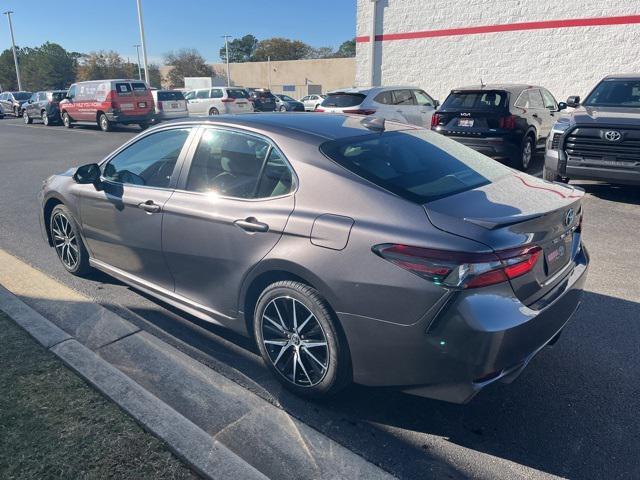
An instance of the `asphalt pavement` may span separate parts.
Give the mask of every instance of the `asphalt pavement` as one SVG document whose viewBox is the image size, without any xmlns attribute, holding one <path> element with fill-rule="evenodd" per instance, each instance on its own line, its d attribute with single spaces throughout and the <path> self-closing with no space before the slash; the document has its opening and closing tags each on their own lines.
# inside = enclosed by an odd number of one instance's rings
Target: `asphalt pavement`
<svg viewBox="0 0 640 480">
<path fill-rule="evenodd" d="M 85 280 L 68 275 L 40 236 L 36 195 L 43 179 L 73 166 L 95 162 L 140 131 L 132 126 L 105 133 L 90 125 L 70 129 L 22 124 L 21 120 L 7 117 L 0 121 L 0 247 L 52 277 L 121 315 L 139 328 L 173 345 L 187 355 L 275 404 L 303 422 L 400 478 L 547 478 L 555 476 L 571 478 L 640 478 L 640 417 L 640 255 L 640 187 L 617 187 L 595 182 L 573 182 L 586 189 L 584 239 L 593 259 L 583 303 L 555 346 L 540 353 L 512 385 L 495 384 L 479 394 L 470 404 L 461 406 L 411 396 L 389 389 L 374 389 L 355 386 L 328 403 L 310 403 L 285 392 L 262 365 L 255 349 L 248 340 L 179 312 L 98 272 Z M 539 174 L 542 162 L 539 155 L 530 172 Z"/>
</svg>

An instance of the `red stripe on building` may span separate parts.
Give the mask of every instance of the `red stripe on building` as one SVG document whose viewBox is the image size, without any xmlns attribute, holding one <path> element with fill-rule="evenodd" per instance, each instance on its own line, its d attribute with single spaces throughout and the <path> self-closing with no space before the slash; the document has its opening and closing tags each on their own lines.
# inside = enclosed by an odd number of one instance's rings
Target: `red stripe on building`
<svg viewBox="0 0 640 480">
<path fill-rule="evenodd" d="M 632 15 L 628 16 L 606 17 L 576 19 L 556 20 L 490 25 L 483 26 L 421 31 L 416 32 L 396 33 L 375 35 L 376 41 L 400 40 L 438 37 L 472 35 L 478 34 L 517 31 L 578 27 L 635 24 L 640 24 L 640 15 Z M 356 38 L 356 42 L 363 43 L 369 42 L 369 36 L 360 36 Z"/>
</svg>

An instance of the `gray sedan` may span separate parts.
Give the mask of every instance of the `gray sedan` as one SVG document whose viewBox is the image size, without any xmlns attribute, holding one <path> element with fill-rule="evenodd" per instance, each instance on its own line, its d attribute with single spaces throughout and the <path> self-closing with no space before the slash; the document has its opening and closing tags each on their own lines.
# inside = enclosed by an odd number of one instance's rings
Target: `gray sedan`
<svg viewBox="0 0 640 480">
<path fill-rule="evenodd" d="M 582 243 L 582 192 L 574 187 L 546 182 L 513 170 L 437 133 L 373 117 L 263 113 L 187 120 L 164 124 L 143 132 L 97 164 L 89 164 L 46 179 L 40 194 L 42 227 L 45 238 L 69 273 L 83 275 L 94 267 L 191 314 L 254 338 L 266 364 L 283 384 L 298 394 L 315 397 L 333 394 L 351 382 L 374 386 L 394 386 L 415 394 L 464 404 L 491 382 L 513 380 L 542 348 L 555 342 L 579 304 L 588 266 L 588 255 Z"/>
</svg>

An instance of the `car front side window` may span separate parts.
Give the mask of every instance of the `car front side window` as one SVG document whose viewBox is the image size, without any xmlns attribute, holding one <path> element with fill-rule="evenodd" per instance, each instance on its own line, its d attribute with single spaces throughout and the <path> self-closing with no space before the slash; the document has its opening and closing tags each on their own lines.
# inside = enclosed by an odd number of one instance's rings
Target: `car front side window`
<svg viewBox="0 0 640 480">
<path fill-rule="evenodd" d="M 105 180 L 118 183 L 151 187 L 162 188 L 168 187 L 178 159 L 191 130 L 189 127 L 162 131 L 145 136 L 116 155 L 104 166 L 103 175 Z"/>
</svg>

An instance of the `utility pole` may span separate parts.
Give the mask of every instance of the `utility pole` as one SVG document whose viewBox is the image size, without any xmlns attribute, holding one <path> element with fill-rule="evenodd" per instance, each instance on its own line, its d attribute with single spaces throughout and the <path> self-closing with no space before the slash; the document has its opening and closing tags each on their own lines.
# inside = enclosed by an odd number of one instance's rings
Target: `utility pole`
<svg viewBox="0 0 640 480">
<path fill-rule="evenodd" d="M 268 87 L 270 91 L 271 89 L 271 65 L 270 56 L 268 56 L 267 59 L 268 77 Z"/>
<path fill-rule="evenodd" d="M 11 35 L 13 55 L 14 59 L 16 74 L 18 86 L 18 90 L 22 91 L 22 87 L 17 54 L 15 43 L 14 33 L 12 24 L 11 15 L 15 12 L 11 11 L 5 11 L 4 13 L 7 17 Z"/>
<path fill-rule="evenodd" d="M 369 60 L 370 64 L 369 81 L 369 86 L 375 86 L 376 69 L 375 54 L 376 31 L 377 11 L 377 0 L 371 0 L 372 4 L 372 12 L 369 41 Z"/>
<path fill-rule="evenodd" d="M 142 80 L 141 66 L 140 59 L 140 53 L 139 48 L 142 46 L 138 44 L 135 45 L 132 45 L 136 48 L 137 54 L 137 63 L 138 67 L 139 79 Z"/>
<path fill-rule="evenodd" d="M 144 30 L 142 12 L 141 0 L 137 0 L 137 6 L 139 25 L 142 51 L 143 55 L 143 62 L 145 81 L 150 84 L 149 74 L 148 70 L 147 53 L 146 47 Z"/>
<path fill-rule="evenodd" d="M 229 35 L 224 35 L 221 37 L 225 39 L 226 60 L 226 69 L 227 83 L 227 87 L 230 87 L 230 70 L 229 59 L 228 40 L 229 38 L 233 38 Z"/>
</svg>

